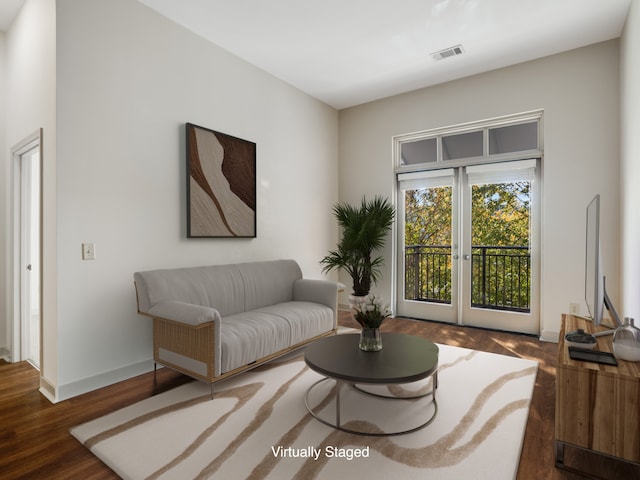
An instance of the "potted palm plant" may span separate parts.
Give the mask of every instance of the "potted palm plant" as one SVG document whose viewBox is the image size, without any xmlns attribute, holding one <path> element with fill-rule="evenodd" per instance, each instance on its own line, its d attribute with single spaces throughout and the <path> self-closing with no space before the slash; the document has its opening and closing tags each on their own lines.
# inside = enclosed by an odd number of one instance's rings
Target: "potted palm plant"
<svg viewBox="0 0 640 480">
<path fill-rule="evenodd" d="M 336 250 L 331 251 L 320 262 L 323 266 L 322 271 L 326 273 L 334 269 L 341 269 L 348 273 L 352 280 L 353 296 L 366 296 L 370 291 L 371 285 L 379 279 L 383 256 L 373 257 L 374 252 L 384 246 L 386 236 L 392 226 L 395 210 L 388 200 L 377 195 L 373 200 L 368 201 L 364 196 L 360 205 L 356 206 L 345 203 L 339 203 L 334 206 L 333 211 L 341 229 L 342 235 Z"/>
<path fill-rule="evenodd" d="M 379 351 L 382 347 L 382 338 L 380 334 L 380 324 L 391 313 L 381 302 L 381 298 L 370 293 L 371 285 L 377 282 L 383 262 L 383 256 L 374 256 L 374 252 L 383 247 L 387 233 L 391 229 L 395 213 L 394 208 L 387 199 L 377 196 L 369 202 L 364 196 L 359 206 L 353 206 L 346 203 L 339 203 L 334 206 L 333 211 L 341 229 L 342 235 L 336 250 L 331 251 L 320 262 L 323 266 L 322 272 L 328 272 L 334 269 L 341 269 L 347 272 L 352 280 L 352 293 L 349 297 L 353 317 L 361 326 L 359 348 L 366 351 Z"/>
</svg>

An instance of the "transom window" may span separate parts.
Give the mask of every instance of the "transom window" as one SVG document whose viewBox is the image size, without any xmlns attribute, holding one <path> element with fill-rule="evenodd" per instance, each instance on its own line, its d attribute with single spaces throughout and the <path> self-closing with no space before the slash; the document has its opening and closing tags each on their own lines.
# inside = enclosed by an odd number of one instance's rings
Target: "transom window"
<svg viewBox="0 0 640 480">
<path fill-rule="evenodd" d="M 488 161 L 512 160 L 514 158 L 533 157 L 538 156 L 542 150 L 540 128 L 542 116 L 542 110 L 466 124 L 394 137 L 396 152 L 396 171 L 439 168 L 451 165 L 481 163 Z"/>
</svg>

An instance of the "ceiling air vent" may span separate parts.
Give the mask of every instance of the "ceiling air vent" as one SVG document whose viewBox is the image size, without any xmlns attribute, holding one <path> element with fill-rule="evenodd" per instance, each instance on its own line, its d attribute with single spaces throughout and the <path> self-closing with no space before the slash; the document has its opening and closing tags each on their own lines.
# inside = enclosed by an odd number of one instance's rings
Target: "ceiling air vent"
<svg viewBox="0 0 640 480">
<path fill-rule="evenodd" d="M 460 44 L 456 46 L 452 47 L 433 53 L 432 52 L 432 57 L 436 60 L 441 60 L 450 57 L 459 55 L 465 52 Z"/>
</svg>

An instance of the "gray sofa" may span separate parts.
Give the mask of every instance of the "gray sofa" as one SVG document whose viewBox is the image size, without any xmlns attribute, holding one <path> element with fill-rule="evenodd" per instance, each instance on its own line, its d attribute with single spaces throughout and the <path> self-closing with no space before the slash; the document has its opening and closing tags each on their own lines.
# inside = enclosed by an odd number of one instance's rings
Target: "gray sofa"
<svg viewBox="0 0 640 480">
<path fill-rule="evenodd" d="M 316 339 L 337 332 L 337 298 L 338 284 L 323 280 L 303 279 L 299 265 L 293 259 L 147 271 L 134 273 L 138 312 L 153 319 L 154 361 L 198 379 L 213 383 L 287 353 Z"/>
</svg>

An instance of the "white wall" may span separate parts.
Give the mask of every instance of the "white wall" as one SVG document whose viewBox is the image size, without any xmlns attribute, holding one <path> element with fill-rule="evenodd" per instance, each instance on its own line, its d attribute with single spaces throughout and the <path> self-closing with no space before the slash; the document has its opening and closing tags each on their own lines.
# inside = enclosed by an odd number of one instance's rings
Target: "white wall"
<svg viewBox="0 0 640 480">
<path fill-rule="evenodd" d="M 48 287 L 43 298 L 42 316 L 45 322 L 43 333 L 45 337 L 43 345 L 44 354 L 41 375 L 46 383 L 55 383 L 57 378 L 55 271 L 55 217 L 56 112 L 55 103 L 55 49 L 56 43 L 55 16 L 55 0 L 27 0 L 6 35 L 6 110 L 5 147 L 1 157 L 6 177 L 3 177 L 1 197 L 5 203 L 5 215 L 8 215 L 9 181 L 11 174 L 9 150 L 28 136 L 43 128 L 43 200 L 44 204 L 43 213 L 44 220 L 43 241 L 44 258 L 42 267 L 45 283 Z M 6 242 L 9 227 L 6 220 L 2 225 L 2 236 Z M 2 297 L 6 299 L 8 294 L 6 282 L 2 291 Z M 6 244 L 3 253 L 6 263 L 8 253 Z"/>
<path fill-rule="evenodd" d="M 623 299 L 621 315 L 635 317 L 636 325 L 640 325 L 640 216 L 637 211 L 640 201 L 640 137 L 640 70 L 640 4 L 635 0 L 631 5 L 621 40 L 621 167 L 621 197 L 622 209 L 621 214 L 622 230 L 621 239 L 622 261 Z"/>
<path fill-rule="evenodd" d="M 58 332 L 59 362 L 58 395 L 60 399 L 148 370 L 152 353 L 150 320 L 136 315 L 132 272 L 154 268 L 235 262 L 276 258 L 296 258 L 306 276 L 321 278 L 319 260 L 334 243 L 337 235 L 330 208 L 337 199 L 337 156 L 338 112 L 165 19 L 134 0 L 57 0 L 58 152 L 57 156 Z M 185 121 L 257 142 L 257 239 L 186 239 Z M 81 261 L 81 242 L 95 242 L 97 260 Z"/>
<path fill-rule="evenodd" d="M 619 42 L 615 40 L 560 54 L 340 111 L 340 197 L 342 201 L 357 202 L 363 194 L 381 194 L 393 198 L 391 139 L 396 135 L 544 108 L 544 125 L 542 267 L 541 336 L 556 340 L 559 331 L 561 313 L 568 311 L 570 301 L 581 304 L 584 314 L 584 226 L 586 205 L 597 192 L 602 196 L 602 224 L 605 269 L 608 289 L 615 302 L 619 297 L 618 236 L 619 178 Z M 385 269 L 382 282 L 376 288 L 384 296 L 391 299 L 392 251 L 390 240 L 385 251 Z"/>
</svg>

